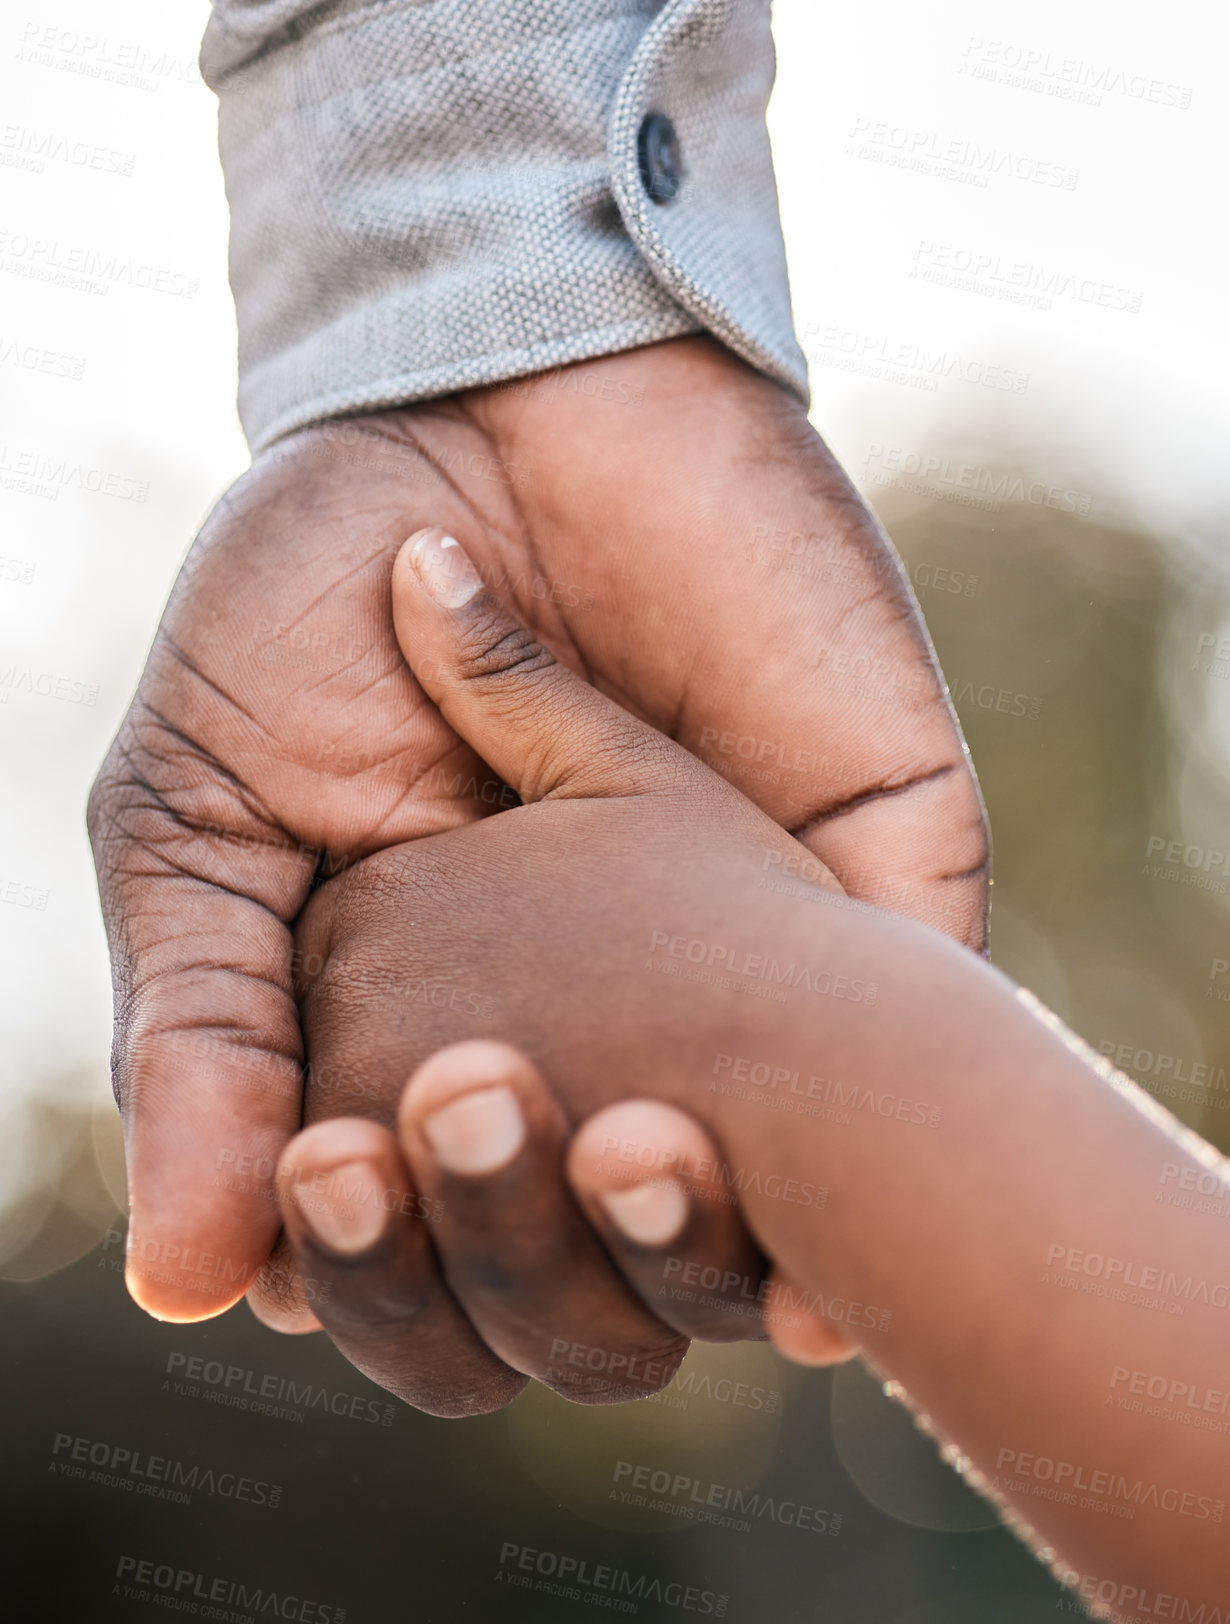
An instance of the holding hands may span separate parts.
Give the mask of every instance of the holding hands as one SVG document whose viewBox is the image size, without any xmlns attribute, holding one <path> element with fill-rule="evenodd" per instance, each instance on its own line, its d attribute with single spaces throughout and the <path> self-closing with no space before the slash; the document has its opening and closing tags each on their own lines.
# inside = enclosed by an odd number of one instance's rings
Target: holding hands
<svg viewBox="0 0 1230 1624">
<path fill-rule="evenodd" d="M 511 799 L 481 758 L 449 728 L 405 663 L 388 611 L 391 563 L 406 535 L 437 521 L 462 541 L 481 577 L 567 668 L 712 764 L 704 799 L 724 773 L 780 829 L 792 831 L 853 896 L 887 901 L 981 946 L 986 902 L 986 834 L 976 788 L 919 619 L 887 542 L 793 399 L 709 339 L 684 338 L 601 360 L 611 391 L 574 388 L 586 365 L 522 386 L 492 388 L 297 435 L 265 454 L 213 514 L 176 585 L 134 702 L 95 785 L 89 816 L 116 983 L 115 1085 L 125 1120 L 131 1201 L 129 1286 L 158 1317 L 188 1320 L 219 1312 L 256 1283 L 280 1229 L 272 1169 L 302 1118 L 303 1043 L 295 998 L 293 930 L 317 881 L 412 840 L 466 827 Z M 463 920 L 441 899 L 466 944 L 482 937 L 482 914 Z M 258 1288 L 269 1318 L 286 1295 L 267 1274 Z"/>
<path fill-rule="evenodd" d="M 967 1459 L 977 1487 L 1012 1510 L 1036 1547 L 1129 1586 L 1214 1585 L 1225 1447 L 1212 1432 L 1173 1433 L 1146 1501 L 1155 1423 L 1102 1402 L 1108 1371 L 1183 1369 L 1194 1390 L 1216 1391 L 1224 1356 L 1225 1246 L 1216 1229 L 1153 1199 L 1163 1168 L 1177 1180 L 1226 1175 L 1214 1156 L 981 960 L 987 852 L 978 796 L 909 598 L 873 525 L 791 404 L 703 340 L 620 358 L 655 382 L 656 433 L 597 421 L 592 398 L 554 439 L 537 407 L 496 391 L 367 423 L 358 466 L 313 458 L 325 440 L 310 432 L 242 483 L 180 579 L 143 682 L 95 790 L 91 819 L 117 971 L 117 1085 L 126 1118 L 131 1192 L 129 1288 L 159 1316 L 200 1319 L 246 1294 L 260 1318 L 287 1331 L 325 1328 L 355 1366 L 411 1404 L 448 1416 L 496 1409 L 533 1377 L 582 1402 L 614 1402 L 667 1383 L 691 1338 L 769 1334 L 784 1353 L 818 1363 L 862 1352 Z M 1153 1275 L 1201 1284 L 1184 1317 L 1142 1312 L 1129 1294 L 1058 1293 L 1066 1258 L 1147 1258 Z M 1130 1544 L 1098 1498 L 1039 1500 L 999 1469 L 1022 1462 L 1097 1463 L 1098 1481 L 1140 1485 Z M 450 439 L 510 462 L 542 447 L 533 487 L 514 499 L 439 473 Z M 843 566 L 803 589 L 753 544 L 779 532 L 828 538 Z M 352 657 L 309 682 L 279 656 L 289 629 L 350 640 Z M 740 779 L 723 739 L 783 740 L 779 761 L 812 766 Z M 520 583 L 526 581 L 573 579 L 593 600 L 577 612 Z M 836 649 L 880 671 L 872 685 L 833 680 Z M 891 895 L 915 920 L 867 905 Z M 925 927 L 943 919 L 965 945 Z"/>
<path fill-rule="evenodd" d="M 388 848 L 317 890 L 299 926 L 300 963 L 320 968 L 299 987 L 312 1071 L 305 1112 L 314 1123 L 285 1149 L 278 1182 L 301 1279 L 313 1281 L 319 1319 L 360 1369 L 420 1407 L 466 1414 L 507 1401 L 529 1374 L 582 1401 L 618 1400 L 653 1391 L 670 1379 L 692 1335 L 719 1341 L 757 1333 L 761 1304 L 776 1294 L 735 1211 L 725 1153 L 677 1105 L 694 1106 L 715 1032 L 713 997 L 692 1008 L 694 987 L 659 973 L 674 961 L 651 962 L 663 920 L 711 921 L 792 846 L 791 838 L 714 772 L 560 665 L 493 597 L 456 541 L 431 528 L 406 543 L 393 568 L 393 612 L 399 642 L 443 718 L 519 796 L 522 806 L 465 828 Z M 514 1035 L 563 1078 L 566 1102 L 589 1109 L 644 1089 L 658 1098 L 606 1104 L 568 1145 L 568 1119 L 526 1056 L 496 1041 L 447 1044 L 473 1030 Z M 819 1362 L 854 1351 L 818 1314 L 787 1341 Z M 670 1279 L 721 1282 L 715 1291 L 671 1292 Z M 841 887 L 815 858 L 818 900 Z M 387 1117 L 397 1110 L 397 1134 L 345 1111 Z M 419 997 L 433 985 L 463 997 Z"/>
<path fill-rule="evenodd" d="M 1184 1279 L 1215 1280 L 1226 1265 L 1223 1238 L 1143 1199 L 1165 1165 L 1213 1168 L 1212 1155 L 1130 1086 L 1096 1073 L 1075 1042 L 982 961 L 920 925 L 850 900 L 822 862 L 785 890 L 766 882 L 793 850 L 792 837 L 712 770 L 568 671 L 487 590 L 457 541 L 434 527 L 410 538 L 393 565 L 393 611 L 399 644 L 443 718 L 522 799 L 515 810 L 374 854 L 318 888 L 297 927 L 302 962 L 321 967 L 298 988 L 314 1073 L 305 1108 L 313 1122 L 284 1153 L 279 1193 L 301 1273 L 327 1284 L 318 1315 L 344 1352 L 373 1378 L 429 1408 L 441 1401 L 417 1352 L 419 1325 L 457 1350 L 449 1410 L 498 1404 L 528 1374 L 575 1398 L 622 1399 L 668 1380 L 688 1336 L 736 1336 L 752 1301 L 781 1350 L 816 1363 L 847 1357 L 857 1345 L 969 1459 L 978 1483 L 1088 1572 L 1116 1572 L 1141 1585 L 1172 1573 L 1216 1575 L 1225 1445 L 1195 1434 L 1159 1471 L 1173 1487 L 1141 1501 L 1130 1551 L 1097 1496 L 1059 1496 L 1046 1508 L 995 1475 L 1007 1460 L 1093 1462 L 1126 1493 L 1155 1439 L 1089 1396 L 1116 1366 L 1165 1369 L 1184 1358 L 1211 1388 L 1224 1351 L 1225 1288 L 1181 1326 L 1119 1297 L 1056 1296 L 1048 1270 L 1075 1236 L 1079 1255 L 1165 1257 Z M 343 1173 L 430 1205 L 432 1222 L 391 1220 L 339 1249 L 313 1220 L 308 1168 L 325 1188 Z M 483 993 L 491 1012 L 477 1019 L 448 1001 L 389 996 L 396 977 Z M 397 1136 L 365 1119 L 327 1120 L 357 1104 L 366 1116 L 397 1114 Z M 737 1056 L 761 1086 L 725 1085 Z M 767 1280 L 730 1204 L 772 1263 Z M 438 1290 L 424 1233 L 431 1228 L 442 1281 Z M 567 1121 L 587 1117 L 566 1152 Z M 351 1082 L 329 1085 L 345 1057 Z"/>
</svg>

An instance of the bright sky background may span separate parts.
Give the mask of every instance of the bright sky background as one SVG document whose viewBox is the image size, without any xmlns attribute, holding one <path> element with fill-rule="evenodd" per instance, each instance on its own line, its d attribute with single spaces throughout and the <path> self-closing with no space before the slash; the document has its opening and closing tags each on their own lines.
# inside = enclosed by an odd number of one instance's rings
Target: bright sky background
<svg viewBox="0 0 1230 1624">
<path fill-rule="evenodd" d="M 953 434 L 1024 443 L 1107 512 L 1133 504 L 1212 563 L 1224 547 L 1226 410 L 1225 8 L 1091 4 L 882 1 L 873 7 L 778 0 L 779 88 L 771 114 L 799 331 L 813 357 L 814 419 L 857 478 L 889 447 L 906 456 Z M 0 1060 L 0 1202 L 43 1176 L 27 1103 L 53 1089 L 105 1097 L 111 995 L 82 809 L 89 781 L 127 704 L 168 587 L 202 515 L 247 461 L 234 410 L 234 324 L 225 278 L 226 209 L 214 142 L 214 107 L 194 68 L 205 0 L 13 0 L 0 24 L 0 675 L 14 668 L 65 679 L 70 696 L 97 686 L 95 705 L 0 687 L 0 958 L 6 1014 Z M 195 296 L 116 285 L 101 293 L 54 283 L 76 249 L 128 258 Z M 996 298 L 1017 263 L 1035 279 L 1140 296 L 1136 314 L 1058 293 L 1047 310 Z M 111 494 L 55 487 L 33 494 L 14 485 L 39 456 L 94 468 Z M 954 376 L 925 391 L 925 351 L 974 373 L 1029 378 L 1021 395 Z M 25 152 L 46 134 L 95 149 L 98 168 Z M 972 257 L 999 268 L 1000 281 L 971 292 L 950 280 Z M 848 370 L 851 355 L 878 366 L 904 349 L 908 362 L 898 380 Z M 142 50 L 161 64 L 139 83 L 124 82 L 122 65 Z"/>
</svg>

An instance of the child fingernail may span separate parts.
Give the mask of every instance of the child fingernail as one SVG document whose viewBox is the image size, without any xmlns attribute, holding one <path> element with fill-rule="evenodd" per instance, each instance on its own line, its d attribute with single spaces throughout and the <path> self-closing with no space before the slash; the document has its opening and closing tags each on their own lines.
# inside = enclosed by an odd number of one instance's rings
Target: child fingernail
<svg viewBox="0 0 1230 1624">
<path fill-rule="evenodd" d="M 367 1250 L 377 1242 L 385 1230 L 388 1215 L 385 1203 L 385 1187 L 375 1171 L 368 1163 L 354 1162 L 315 1176 L 311 1181 L 296 1182 L 291 1189 L 291 1200 L 306 1227 L 330 1249 L 349 1255 L 356 1255 Z"/>
<path fill-rule="evenodd" d="M 496 1087 L 467 1094 L 429 1115 L 422 1123 L 423 1131 L 440 1166 L 451 1173 L 473 1176 L 495 1172 L 513 1159 L 525 1141 L 525 1122 L 517 1096 L 507 1087 Z"/>
<path fill-rule="evenodd" d="M 689 1207 L 688 1197 L 681 1186 L 673 1180 L 664 1180 L 658 1183 L 640 1185 L 627 1189 L 602 1192 L 600 1198 L 613 1224 L 628 1239 L 642 1246 L 662 1246 L 675 1239 L 687 1222 Z"/>
<path fill-rule="evenodd" d="M 421 584 L 430 597 L 440 606 L 451 609 L 460 608 L 470 601 L 482 585 L 481 578 L 459 543 L 436 526 L 421 533 L 410 550 L 409 559 Z"/>
</svg>

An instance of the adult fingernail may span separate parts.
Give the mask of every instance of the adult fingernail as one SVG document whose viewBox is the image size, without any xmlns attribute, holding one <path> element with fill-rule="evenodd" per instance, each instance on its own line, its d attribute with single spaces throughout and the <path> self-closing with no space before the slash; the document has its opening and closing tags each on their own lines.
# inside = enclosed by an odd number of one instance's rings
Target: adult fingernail
<svg viewBox="0 0 1230 1624">
<path fill-rule="evenodd" d="M 439 1164 L 448 1172 L 472 1176 L 491 1173 L 506 1165 L 519 1151 L 525 1139 L 525 1123 L 517 1096 L 505 1086 L 472 1092 L 439 1109 L 423 1121 L 423 1131 Z"/>
<path fill-rule="evenodd" d="M 385 1230 L 388 1214 L 385 1204 L 385 1187 L 374 1169 L 368 1163 L 354 1162 L 315 1176 L 310 1182 L 302 1181 L 292 1185 L 291 1199 L 307 1228 L 330 1249 L 350 1255 L 357 1255 L 373 1246 Z"/>
<path fill-rule="evenodd" d="M 410 551 L 409 560 L 423 588 L 434 601 L 443 607 L 453 609 L 464 606 L 482 586 L 481 578 L 459 543 L 436 526 L 420 533 Z"/>
<path fill-rule="evenodd" d="M 688 1218 L 689 1208 L 688 1196 L 675 1180 L 663 1180 L 656 1183 L 646 1183 L 628 1189 L 603 1192 L 600 1198 L 611 1220 L 624 1236 L 637 1244 L 645 1246 L 659 1246 L 669 1243 L 681 1232 Z"/>
</svg>

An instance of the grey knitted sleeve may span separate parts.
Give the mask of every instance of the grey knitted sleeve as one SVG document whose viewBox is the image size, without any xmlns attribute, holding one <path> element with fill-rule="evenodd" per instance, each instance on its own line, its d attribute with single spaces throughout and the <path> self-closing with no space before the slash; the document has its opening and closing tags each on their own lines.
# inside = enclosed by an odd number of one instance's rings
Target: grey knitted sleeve
<svg viewBox="0 0 1230 1624">
<path fill-rule="evenodd" d="M 357 410 L 410 402 L 704 329 L 805 400 L 807 367 L 794 335 L 765 113 L 775 69 L 768 0 L 215 0 L 202 48 L 202 71 L 220 99 L 220 147 L 231 211 L 230 271 L 239 322 L 240 416 L 254 450 L 304 424 Z"/>
</svg>

